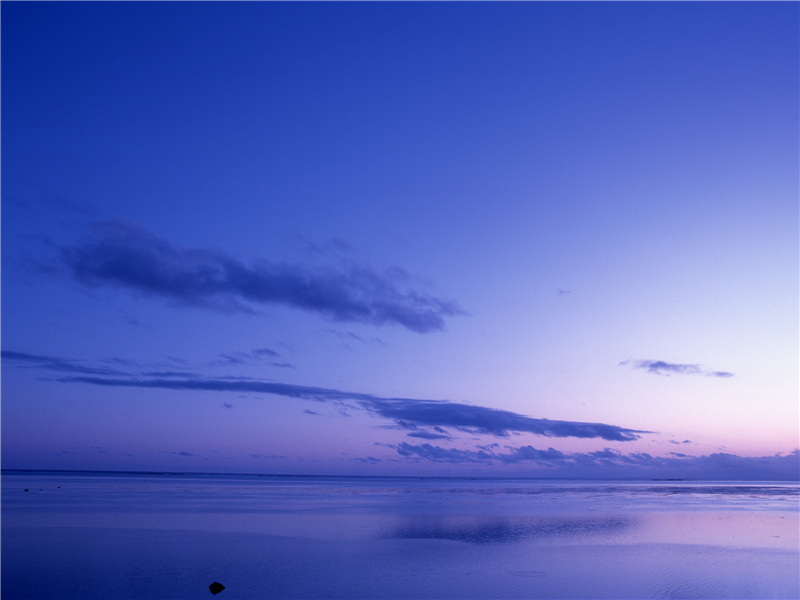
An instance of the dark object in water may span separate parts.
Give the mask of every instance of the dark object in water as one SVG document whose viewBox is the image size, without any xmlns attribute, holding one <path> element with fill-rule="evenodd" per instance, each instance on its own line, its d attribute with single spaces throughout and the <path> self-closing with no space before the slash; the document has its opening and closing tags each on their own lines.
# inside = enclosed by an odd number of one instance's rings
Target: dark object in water
<svg viewBox="0 0 800 600">
<path fill-rule="evenodd" d="M 224 587 L 221 583 L 215 581 L 211 585 L 210 583 L 209 589 L 211 593 L 215 595 L 225 589 L 225 585 Z"/>
</svg>

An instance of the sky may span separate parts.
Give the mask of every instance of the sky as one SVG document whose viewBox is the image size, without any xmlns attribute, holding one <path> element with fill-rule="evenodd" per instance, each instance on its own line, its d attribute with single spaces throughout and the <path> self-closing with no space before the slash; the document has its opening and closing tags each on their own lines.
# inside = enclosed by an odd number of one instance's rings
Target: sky
<svg viewBox="0 0 800 600">
<path fill-rule="evenodd" d="M 798 395 L 798 219 L 800 5 L 794 2 L 632 3 L 143 3 L 3 2 L 2 20 L 2 468 L 364 475 L 797 479 L 800 475 Z"/>
</svg>

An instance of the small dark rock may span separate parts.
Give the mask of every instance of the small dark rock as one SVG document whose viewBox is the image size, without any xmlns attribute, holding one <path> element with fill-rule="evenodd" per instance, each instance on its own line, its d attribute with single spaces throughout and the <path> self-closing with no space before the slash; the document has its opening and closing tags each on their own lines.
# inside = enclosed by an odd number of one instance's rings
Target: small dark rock
<svg viewBox="0 0 800 600">
<path fill-rule="evenodd" d="M 225 589 L 225 585 L 224 587 L 221 583 L 215 581 L 211 585 L 210 583 L 209 589 L 211 593 L 215 595 Z"/>
<path fill-rule="evenodd" d="M 29 491 L 26 487 L 24 490 L 25 492 Z"/>
</svg>

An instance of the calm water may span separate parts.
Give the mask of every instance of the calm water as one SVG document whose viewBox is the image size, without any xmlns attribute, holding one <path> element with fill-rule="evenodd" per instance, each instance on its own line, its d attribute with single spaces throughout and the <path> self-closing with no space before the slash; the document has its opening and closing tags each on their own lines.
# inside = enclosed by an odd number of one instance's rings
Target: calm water
<svg viewBox="0 0 800 600">
<path fill-rule="evenodd" d="M 723 599 L 800 598 L 799 484 L 778 482 L 598 482 L 575 481 L 304 477 L 155 474 L 2 472 L 2 598 L 64 599 L 69 598 L 338 598 L 350 599 L 527 598 L 718 598 Z M 227 588 L 213 597 L 207 586 L 217 580 Z"/>
</svg>

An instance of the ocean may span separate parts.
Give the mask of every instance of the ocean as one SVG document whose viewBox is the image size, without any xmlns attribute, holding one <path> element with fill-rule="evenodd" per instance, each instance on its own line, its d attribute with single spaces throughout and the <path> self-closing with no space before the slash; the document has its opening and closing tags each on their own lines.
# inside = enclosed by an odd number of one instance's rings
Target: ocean
<svg viewBox="0 0 800 600">
<path fill-rule="evenodd" d="M 641 598 L 800 599 L 800 489 L 797 482 L 623 481 L 376 477 L 352 477 L 3 471 L 2 476 L 2 600 L 249 598 L 274 599 L 637 599 Z M 215 581 L 225 588 L 215 596 L 208 587 Z"/>
</svg>

